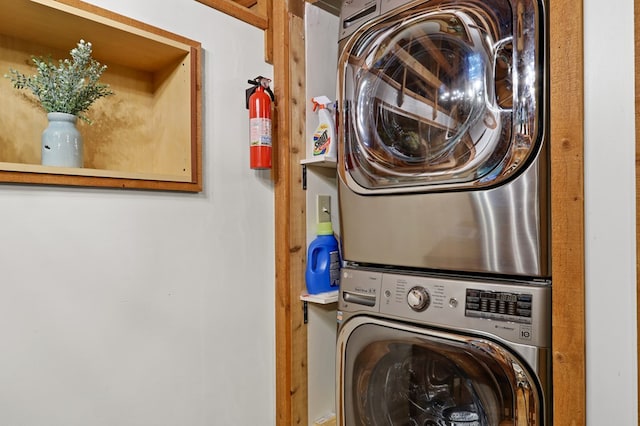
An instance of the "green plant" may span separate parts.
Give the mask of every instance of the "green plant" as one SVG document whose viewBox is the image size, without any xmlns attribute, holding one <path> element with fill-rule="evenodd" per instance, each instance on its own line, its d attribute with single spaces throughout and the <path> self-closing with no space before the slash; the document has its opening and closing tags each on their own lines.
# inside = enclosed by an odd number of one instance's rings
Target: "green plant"
<svg viewBox="0 0 640 426">
<path fill-rule="evenodd" d="M 101 76 L 107 67 L 92 58 L 92 44 L 81 39 L 76 48 L 70 51 L 71 59 L 58 60 L 57 66 L 50 57 L 32 57 L 31 60 L 36 69 L 36 75 L 28 76 L 14 69 L 10 69 L 10 73 L 4 76 L 10 79 L 15 89 L 30 89 L 46 112 L 61 112 L 75 115 L 87 122 L 92 123 L 84 114 L 97 99 L 114 94 L 107 85 L 99 82 Z"/>
</svg>

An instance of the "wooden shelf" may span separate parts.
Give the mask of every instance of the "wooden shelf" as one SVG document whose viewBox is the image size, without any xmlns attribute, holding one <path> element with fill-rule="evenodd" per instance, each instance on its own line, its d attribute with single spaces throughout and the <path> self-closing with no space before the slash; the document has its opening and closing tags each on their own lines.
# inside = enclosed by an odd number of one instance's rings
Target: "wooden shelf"
<svg viewBox="0 0 640 426">
<path fill-rule="evenodd" d="M 87 113 L 94 124 L 79 123 L 78 127 L 84 138 L 84 168 L 78 169 L 40 166 L 40 136 L 47 124 L 46 115 L 28 91 L 15 90 L 8 79 L 0 80 L 0 162 L 0 182 L 8 182 L 152 189 L 197 192 L 202 190 L 201 89 L 201 47 L 200 43 L 76 0 L 7 0 L 0 3 L 0 76 L 13 68 L 30 75 L 36 71 L 30 65 L 31 56 L 51 56 L 55 60 L 69 57 L 69 52 L 82 39 L 92 42 L 94 57 L 108 67 L 101 80 L 110 85 L 115 95 L 97 101 Z"/>
<path fill-rule="evenodd" d="M 337 160 L 335 157 L 331 157 L 324 155 L 320 155 L 318 156 L 301 160 L 301 164 L 307 166 L 313 166 L 320 167 L 331 168 L 335 169 L 337 165 Z"/>
<path fill-rule="evenodd" d="M 315 294 L 310 294 L 303 292 L 300 296 L 300 300 L 320 304 L 326 304 L 337 303 L 339 294 L 338 290 L 328 292 Z"/>
</svg>

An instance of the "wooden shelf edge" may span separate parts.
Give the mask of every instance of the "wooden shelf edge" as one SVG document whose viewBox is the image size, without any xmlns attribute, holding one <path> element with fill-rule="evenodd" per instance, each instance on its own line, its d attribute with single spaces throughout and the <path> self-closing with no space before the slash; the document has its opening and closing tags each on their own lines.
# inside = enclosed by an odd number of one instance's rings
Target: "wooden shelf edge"
<svg viewBox="0 0 640 426">
<path fill-rule="evenodd" d="M 160 37 L 159 41 L 177 47 L 186 49 L 186 46 L 196 47 L 200 46 L 200 42 L 191 39 L 181 35 L 171 32 L 119 14 L 95 5 L 79 0 L 29 0 L 40 4 L 47 5 L 58 3 L 88 12 L 88 13 L 97 15 L 119 23 L 127 27 L 126 30 L 147 37 L 151 34 Z"/>
<path fill-rule="evenodd" d="M 304 159 L 299 162 L 303 165 L 330 168 L 337 168 L 337 160 L 335 157 L 331 157 L 324 155 L 320 155 L 318 156 Z"/>
<path fill-rule="evenodd" d="M 0 162 L 0 172 L 12 172 L 29 173 L 37 175 L 60 175 L 76 177 L 89 177 L 110 178 L 140 180 L 186 182 L 192 182 L 194 179 L 193 175 L 180 175 L 166 174 L 144 173 L 106 170 L 86 168 L 59 167 L 53 166 L 45 166 L 33 164 L 25 164 Z"/>
<path fill-rule="evenodd" d="M 226 14 L 232 16 L 260 29 L 265 30 L 269 29 L 269 20 L 267 16 L 257 13 L 230 0 L 196 0 L 196 1 Z"/>
<path fill-rule="evenodd" d="M 147 179 L 139 179 L 119 177 L 104 177 L 73 175 L 56 174 L 52 173 L 29 173 L 14 171 L 0 171 L 0 184 L 34 184 L 47 186 L 52 185 L 58 186 L 115 188 L 124 189 L 137 189 L 160 190 L 184 192 L 200 192 L 203 190 L 201 181 L 178 181 Z"/>
<path fill-rule="evenodd" d="M 316 294 L 310 294 L 303 292 L 300 296 L 300 300 L 312 303 L 327 305 L 326 304 L 338 303 L 339 290 L 335 290 L 333 291 Z"/>
</svg>

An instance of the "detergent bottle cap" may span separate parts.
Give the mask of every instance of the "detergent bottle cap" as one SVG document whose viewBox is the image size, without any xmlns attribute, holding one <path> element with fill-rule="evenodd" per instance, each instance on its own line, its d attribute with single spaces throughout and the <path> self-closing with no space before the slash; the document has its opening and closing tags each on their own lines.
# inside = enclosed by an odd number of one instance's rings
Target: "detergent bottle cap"
<svg viewBox="0 0 640 426">
<path fill-rule="evenodd" d="M 317 224 L 317 235 L 333 235 L 333 231 L 331 222 L 321 222 Z"/>
</svg>

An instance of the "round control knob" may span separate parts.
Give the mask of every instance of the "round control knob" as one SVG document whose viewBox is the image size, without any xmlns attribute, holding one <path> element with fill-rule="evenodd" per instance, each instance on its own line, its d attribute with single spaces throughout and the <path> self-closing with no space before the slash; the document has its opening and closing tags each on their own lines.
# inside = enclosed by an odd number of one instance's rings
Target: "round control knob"
<svg viewBox="0 0 640 426">
<path fill-rule="evenodd" d="M 410 307 L 415 311 L 419 312 L 423 311 L 429 307 L 430 301 L 430 296 L 426 289 L 419 286 L 417 286 L 410 289 L 407 295 L 407 302 Z"/>
</svg>

